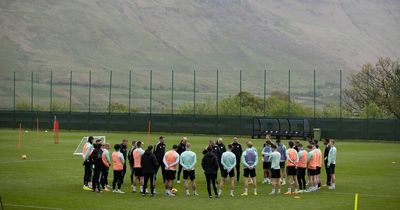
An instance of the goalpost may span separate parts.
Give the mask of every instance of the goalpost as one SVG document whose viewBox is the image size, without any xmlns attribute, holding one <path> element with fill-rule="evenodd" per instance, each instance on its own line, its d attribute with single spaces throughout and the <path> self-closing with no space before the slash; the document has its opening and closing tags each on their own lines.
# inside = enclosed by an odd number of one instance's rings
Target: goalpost
<svg viewBox="0 0 400 210">
<path fill-rule="evenodd" d="M 83 152 L 83 147 L 88 140 L 88 136 L 84 136 L 86 137 L 83 137 L 81 141 L 73 153 L 73 155 L 83 155 L 82 150 Z M 105 142 L 106 144 L 106 136 L 93 136 L 95 142 L 98 139 L 102 140 L 104 144 Z"/>
</svg>

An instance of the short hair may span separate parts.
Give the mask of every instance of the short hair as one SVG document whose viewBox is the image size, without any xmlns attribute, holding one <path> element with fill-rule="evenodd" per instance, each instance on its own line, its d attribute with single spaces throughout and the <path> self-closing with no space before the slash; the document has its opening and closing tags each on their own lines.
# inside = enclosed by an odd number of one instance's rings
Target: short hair
<svg viewBox="0 0 400 210">
<path fill-rule="evenodd" d="M 127 139 L 123 139 L 122 142 L 128 142 L 128 140 Z"/>
<path fill-rule="evenodd" d="M 233 147 L 233 145 L 232 144 L 228 144 L 228 149 L 230 149 L 230 151 Z"/>
<path fill-rule="evenodd" d="M 172 147 L 172 149 L 177 150 L 178 148 L 178 147 L 175 143 Z"/>
<path fill-rule="evenodd" d="M 89 136 L 88 138 L 88 142 L 93 143 L 94 136 L 93 138 L 93 136 Z"/>
<path fill-rule="evenodd" d="M 280 143 L 281 141 L 281 139 L 277 139 L 276 142 L 276 143 Z"/>
<path fill-rule="evenodd" d="M 271 148 L 273 149 L 277 149 L 277 146 L 275 144 L 271 144 Z"/>
<path fill-rule="evenodd" d="M 142 143 L 141 141 L 138 141 L 136 144 L 137 147 L 141 147 Z"/>
<path fill-rule="evenodd" d="M 95 143 L 96 141 L 96 144 L 98 144 L 103 141 L 100 139 L 96 139 Z"/>
<path fill-rule="evenodd" d="M 132 145 L 135 145 L 136 144 L 136 140 L 132 140 Z"/>
<path fill-rule="evenodd" d="M 159 139 L 160 140 L 166 138 L 164 136 L 160 136 Z"/>
<path fill-rule="evenodd" d="M 187 143 L 186 146 L 186 148 L 191 148 L 191 144 L 189 143 Z"/>
<path fill-rule="evenodd" d="M 271 145 L 273 143 L 269 140 L 267 140 L 266 143 L 267 145 Z"/>
<path fill-rule="evenodd" d="M 152 144 L 151 146 L 150 144 L 147 148 L 147 150 L 151 151 L 153 148 Z"/>
<path fill-rule="evenodd" d="M 116 144 L 115 143 L 114 148 L 117 152 L 120 148 L 121 147 L 120 144 Z"/>
<path fill-rule="evenodd" d="M 299 142 L 298 147 L 302 147 L 304 146 L 300 143 Z"/>
<path fill-rule="evenodd" d="M 308 145 L 307 147 L 308 149 L 312 149 L 312 145 Z"/>
<path fill-rule="evenodd" d="M 291 149 L 294 145 L 293 141 L 289 141 L 288 144 Z"/>
<path fill-rule="evenodd" d="M 212 151 L 212 147 L 210 146 L 208 146 L 207 149 L 208 152 L 211 152 Z"/>
<path fill-rule="evenodd" d="M 248 147 L 251 148 L 253 147 L 253 143 L 250 141 L 248 141 L 247 144 Z"/>
<path fill-rule="evenodd" d="M 330 139 L 330 143 L 334 145 L 335 145 L 335 140 L 334 139 Z"/>
</svg>

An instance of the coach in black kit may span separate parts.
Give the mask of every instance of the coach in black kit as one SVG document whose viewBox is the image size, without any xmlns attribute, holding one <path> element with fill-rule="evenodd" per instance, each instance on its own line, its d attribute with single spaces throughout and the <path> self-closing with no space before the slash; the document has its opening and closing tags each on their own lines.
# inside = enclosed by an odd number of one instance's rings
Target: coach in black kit
<svg viewBox="0 0 400 210">
<path fill-rule="evenodd" d="M 231 152 L 235 154 L 236 158 L 236 164 L 237 178 L 237 182 L 239 182 L 240 174 L 240 164 L 242 152 L 243 152 L 241 144 L 238 143 L 238 139 L 235 135 L 233 138 L 232 147 L 232 148 Z"/>
<path fill-rule="evenodd" d="M 163 162 L 163 158 L 165 154 L 165 149 L 166 147 L 165 142 L 165 138 L 164 136 L 160 136 L 159 138 L 159 142 L 155 145 L 154 150 L 153 152 L 156 157 L 158 164 L 156 169 L 155 172 L 154 180 L 156 180 L 157 173 L 160 167 L 161 167 L 161 170 L 163 179 L 163 183 L 165 183 L 165 166 Z"/>
</svg>

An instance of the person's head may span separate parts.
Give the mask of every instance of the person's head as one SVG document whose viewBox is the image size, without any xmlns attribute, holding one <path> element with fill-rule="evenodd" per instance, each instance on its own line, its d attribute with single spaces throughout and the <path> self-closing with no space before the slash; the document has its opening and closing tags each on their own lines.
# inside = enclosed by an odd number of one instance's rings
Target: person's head
<svg viewBox="0 0 400 210">
<path fill-rule="evenodd" d="M 127 146 L 128 144 L 128 140 L 127 139 L 123 139 L 122 141 L 122 145 Z"/>
<path fill-rule="evenodd" d="M 172 149 L 176 151 L 178 149 L 178 145 L 174 144 L 172 147 Z"/>
<path fill-rule="evenodd" d="M 279 139 L 277 139 L 276 142 L 277 145 L 280 145 L 281 144 L 281 140 Z"/>
<path fill-rule="evenodd" d="M 238 140 L 237 136 L 234 136 L 233 138 L 233 142 L 236 143 L 238 142 Z"/>
<path fill-rule="evenodd" d="M 104 146 L 105 149 L 109 150 L 110 148 L 110 144 L 109 143 L 105 143 Z"/>
<path fill-rule="evenodd" d="M 303 147 L 303 146 L 300 142 L 297 146 L 297 147 L 300 151 Z"/>
<path fill-rule="evenodd" d="M 191 145 L 192 144 L 188 143 L 186 145 L 186 150 L 191 150 Z"/>
<path fill-rule="evenodd" d="M 313 150 L 313 146 L 312 145 L 308 145 L 307 148 L 308 152 L 309 151 Z"/>
<path fill-rule="evenodd" d="M 142 142 L 141 141 L 137 141 L 136 143 L 136 147 L 139 148 L 143 147 L 142 146 Z"/>
<path fill-rule="evenodd" d="M 335 140 L 333 139 L 330 140 L 330 145 L 335 145 Z"/>
<path fill-rule="evenodd" d="M 246 143 L 248 148 L 252 148 L 253 146 L 253 145 L 252 141 L 249 141 Z"/>
<path fill-rule="evenodd" d="M 323 141 L 323 143 L 325 146 L 329 144 L 330 140 L 329 138 L 325 138 Z"/>
<path fill-rule="evenodd" d="M 183 145 L 186 145 L 188 140 L 187 137 L 182 137 L 181 142 Z"/>
<path fill-rule="evenodd" d="M 214 140 L 209 140 L 209 144 L 207 145 L 211 146 L 214 146 L 215 142 Z"/>
<path fill-rule="evenodd" d="M 270 145 L 269 146 L 272 144 L 271 140 L 266 140 L 266 145 Z"/>
<path fill-rule="evenodd" d="M 227 149 L 228 147 L 228 151 L 231 151 L 233 147 L 233 145 L 232 144 L 228 144 Z"/>
<path fill-rule="evenodd" d="M 294 143 L 294 144 L 297 148 L 300 143 L 300 141 L 296 140 Z"/>
<path fill-rule="evenodd" d="M 222 138 L 218 138 L 217 142 L 218 144 L 222 144 L 223 143 L 223 139 Z"/>
<path fill-rule="evenodd" d="M 151 152 L 153 150 L 153 146 L 151 145 L 150 145 L 146 148 L 148 149 L 146 150 Z"/>
<path fill-rule="evenodd" d="M 89 136 L 88 138 L 88 142 L 91 144 L 93 144 L 94 137 L 93 136 Z"/>
<path fill-rule="evenodd" d="M 277 146 L 274 144 L 272 144 L 271 147 L 273 151 L 276 151 L 277 150 Z"/>
<path fill-rule="evenodd" d="M 138 141 L 134 140 L 132 142 L 132 146 L 135 147 L 136 146 L 136 142 Z"/>
<path fill-rule="evenodd" d="M 165 137 L 164 136 L 160 136 L 159 138 L 159 142 L 162 143 L 164 143 L 165 139 Z"/>
<path fill-rule="evenodd" d="M 288 142 L 289 148 L 293 148 L 294 146 L 294 142 L 292 141 L 290 141 Z"/>
<path fill-rule="evenodd" d="M 317 145 L 316 143 L 315 148 L 317 148 L 318 150 L 319 147 L 318 143 Z"/>
<path fill-rule="evenodd" d="M 114 147 L 115 151 L 119 151 L 121 146 L 120 144 L 115 144 Z"/>
<path fill-rule="evenodd" d="M 267 139 L 265 140 L 271 140 L 271 134 L 267 134 L 265 138 Z"/>
</svg>

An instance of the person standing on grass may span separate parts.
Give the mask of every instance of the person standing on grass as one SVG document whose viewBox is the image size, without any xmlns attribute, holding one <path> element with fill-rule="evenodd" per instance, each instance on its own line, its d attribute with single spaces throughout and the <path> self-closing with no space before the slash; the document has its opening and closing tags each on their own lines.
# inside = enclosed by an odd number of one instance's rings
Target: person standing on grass
<svg viewBox="0 0 400 210">
<path fill-rule="evenodd" d="M 213 197 L 211 193 L 211 183 L 214 190 L 215 197 L 218 197 L 216 185 L 216 177 L 218 169 L 219 166 L 217 157 L 212 152 L 212 148 L 210 147 L 207 148 L 207 153 L 203 156 L 202 163 L 202 167 L 204 171 L 206 179 L 207 189 L 209 197 L 210 198 L 212 198 Z"/>
<path fill-rule="evenodd" d="M 289 148 L 286 153 L 287 159 L 286 166 L 287 164 L 287 173 L 289 185 L 288 190 L 285 194 L 288 195 L 292 194 L 297 194 L 298 189 L 297 170 L 296 168 L 298 163 L 298 154 L 296 150 L 294 149 L 294 145 L 293 141 L 290 141 L 288 142 Z M 292 191 L 293 187 L 295 189 L 293 193 Z"/>
<path fill-rule="evenodd" d="M 256 173 L 256 167 L 258 163 L 258 157 L 257 150 L 253 147 L 253 143 L 249 140 L 247 143 L 247 148 L 243 153 L 241 158 L 244 168 L 244 191 L 242 195 L 243 196 L 247 196 L 248 194 L 248 185 L 249 177 L 252 181 L 253 187 L 253 191 L 254 195 L 257 195 Z"/>
<path fill-rule="evenodd" d="M 336 181 L 335 172 L 336 158 L 337 150 L 335 146 L 335 140 L 331 139 L 330 142 L 330 150 L 328 156 L 327 166 L 328 166 L 331 179 L 330 181 L 331 185 L 330 184 L 329 189 L 333 190 L 336 188 L 335 183 Z"/>
<path fill-rule="evenodd" d="M 127 156 L 129 161 L 130 171 L 131 172 L 130 175 L 131 186 L 133 189 L 133 185 L 134 171 L 133 167 L 134 165 L 134 161 L 132 153 L 133 153 L 134 149 L 136 149 L 136 141 L 134 140 L 130 143 L 132 144 L 131 147 L 128 152 Z"/>
<path fill-rule="evenodd" d="M 280 139 L 278 139 L 276 140 L 277 146 L 277 151 L 281 154 L 280 165 L 282 184 L 283 185 L 287 184 L 286 183 L 286 179 L 285 164 L 287 158 L 286 155 L 286 146 L 283 144 L 282 144 Z"/>
<path fill-rule="evenodd" d="M 123 168 L 125 160 L 122 153 L 120 151 L 121 144 L 117 144 L 113 146 L 115 151 L 112 153 L 113 171 L 113 175 L 114 174 L 112 186 L 113 190 L 112 192 L 119 193 L 123 194 L 124 192 L 121 191 L 121 187 L 123 182 Z M 118 188 L 117 190 L 116 188 L 116 184 Z"/>
<path fill-rule="evenodd" d="M 136 192 L 137 180 L 139 180 L 140 190 L 141 193 L 143 189 L 143 170 L 141 164 L 141 158 L 145 151 L 142 148 L 142 142 L 140 141 L 139 140 L 136 144 L 136 148 L 132 153 L 132 154 L 134 161 L 134 167 L 133 165 L 134 171 L 134 177 L 133 192 Z"/>
<path fill-rule="evenodd" d="M 325 145 L 324 156 L 324 163 L 327 180 L 326 182 L 326 186 L 330 186 L 330 183 L 331 179 L 329 167 L 327 166 L 328 160 L 328 155 L 330 151 L 330 140 L 327 138 L 325 138 L 323 144 Z"/>
<path fill-rule="evenodd" d="M 122 179 L 123 181 L 126 173 L 126 169 L 127 151 L 128 140 L 124 139 L 123 140 L 120 146 L 120 151 L 123 155 L 124 158 L 123 175 Z"/>
<path fill-rule="evenodd" d="M 164 136 L 160 136 L 159 138 L 159 142 L 155 145 L 153 153 L 155 154 L 158 164 L 155 172 L 154 181 L 154 185 L 156 182 L 156 178 L 159 168 L 161 168 L 162 178 L 164 184 L 165 182 L 165 166 L 163 162 L 163 158 L 165 154 L 166 145 L 165 142 L 165 138 Z"/>
<path fill-rule="evenodd" d="M 183 152 L 180 156 L 180 165 L 181 165 L 183 169 L 183 173 L 184 185 L 186 192 L 186 196 L 190 196 L 189 189 L 189 179 L 190 179 L 193 191 L 193 195 L 197 196 L 198 194 L 196 190 L 195 173 L 195 166 L 197 162 L 196 155 L 192 150 L 191 152 L 191 144 L 187 142 L 186 147 L 186 151 Z"/>
<path fill-rule="evenodd" d="M 312 192 L 318 190 L 318 188 L 315 188 L 316 184 L 316 177 L 315 179 L 316 173 L 317 161 L 317 157 L 314 146 L 312 145 L 308 145 L 307 147 L 308 153 L 307 164 L 307 168 L 309 172 L 309 189 L 306 191 L 304 192 Z"/>
<path fill-rule="evenodd" d="M 101 145 L 102 140 L 98 139 L 94 145 L 94 149 L 90 156 L 91 161 L 93 165 L 93 169 L 92 186 L 92 192 L 100 192 L 100 180 L 103 162 L 102 164 L 102 152 L 101 148 L 102 144 Z"/>
<path fill-rule="evenodd" d="M 221 163 L 222 154 L 225 152 L 226 152 L 226 147 L 223 142 L 223 139 L 222 138 L 218 138 L 216 145 L 217 145 L 219 149 L 219 153 L 217 157 L 218 157 L 219 167 L 220 165 L 220 169 L 222 172 L 223 167 Z"/>
<path fill-rule="evenodd" d="M 272 182 L 270 181 L 271 175 L 271 163 L 269 159 L 269 155 L 272 153 L 272 149 L 271 147 L 272 143 L 270 140 L 266 140 L 266 142 L 263 146 L 263 149 L 261 154 L 263 155 L 263 165 L 264 175 L 264 179 L 262 183 L 265 184 L 265 183 L 269 184 Z"/>
<path fill-rule="evenodd" d="M 103 145 L 102 162 L 103 163 L 102 170 L 101 174 L 100 183 L 103 189 L 103 191 L 107 192 L 111 190 L 108 189 L 108 178 L 109 168 L 111 164 L 110 154 L 109 151 L 110 145 L 107 143 Z"/>
<path fill-rule="evenodd" d="M 145 196 L 147 191 L 146 192 L 148 181 L 150 180 L 151 195 L 154 196 L 155 192 L 154 190 L 155 184 L 153 183 L 154 181 L 154 176 L 158 163 L 156 157 L 153 153 L 152 151 L 154 146 L 150 145 L 149 145 L 147 149 L 141 157 L 141 164 L 144 177 L 143 189 L 141 191 L 142 195 Z"/>
<path fill-rule="evenodd" d="M 236 166 L 237 182 L 239 182 L 240 176 L 240 164 L 242 153 L 243 152 L 241 144 L 238 142 L 238 138 L 235 136 L 234 135 L 232 145 L 233 147 L 231 151 L 235 154 L 236 160 Z"/>
<path fill-rule="evenodd" d="M 281 189 L 280 176 L 281 176 L 280 167 L 281 154 L 277 151 L 277 146 L 273 144 L 271 145 L 272 151 L 272 152 L 269 157 L 269 159 L 271 162 L 271 173 L 272 189 L 271 193 L 268 194 L 270 195 L 274 195 L 275 193 L 279 194 L 281 193 Z"/>
<path fill-rule="evenodd" d="M 181 140 L 181 141 L 178 146 L 177 152 L 180 156 L 185 150 L 186 152 L 187 137 L 183 137 Z M 180 178 L 182 170 L 182 166 L 180 165 L 179 164 L 178 169 L 177 182 L 179 185 L 180 181 Z"/>
<path fill-rule="evenodd" d="M 303 145 L 301 144 L 300 144 L 297 146 L 299 150 L 298 155 L 297 174 L 297 178 L 299 185 L 299 189 L 300 189 L 299 193 L 303 193 L 306 189 L 306 181 L 305 177 L 307 165 L 307 161 L 308 155 L 307 151 L 303 149 Z"/>
<path fill-rule="evenodd" d="M 234 173 L 234 169 L 236 165 L 236 158 L 235 154 L 231 152 L 232 148 L 233 148 L 232 144 L 229 144 L 228 146 L 228 150 L 222 154 L 221 161 L 223 168 L 221 168 L 221 181 L 219 190 L 218 195 L 218 197 L 221 197 L 222 193 L 222 188 L 223 190 L 225 180 L 229 174 L 230 180 L 230 196 L 233 197 L 234 197 L 234 178 L 235 174 Z"/>
<path fill-rule="evenodd" d="M 316 171 L 316 183 L 318 190 L 321 186 L 320 177 L 322 163 L 323 159 L 321 150 L 320 149 L 317 141 L 315 141 L 315 151 L 317 156 Z"/>
<path fill-rule="evenodd" d="M 92 164 L 90 161 L 89 157 L 93 150 L 93 136 L 89 136 L 88 139 L 88 141 L 84 144 L 82 154 L 83 158 L 84 174 L 83 180 L 84 180 L 83 190 L 91 191 L 92 190 L 89 186 L 91 180 L 92 174 Z"/>
<path fill-rule="evenodd" d="M 175 151 L 177 151 L 178 147 L 177 145 L 173 145 L 172 150 L 166 152 L 163 158 L 163 162 L 165 166 L 165 177 L 166 181 L 165 184 L 166 192 L 166 196 L 175 196 L 171 191 L 171 190 L 173 187 L 173 181 L 175 178 L 177 165 L 179 164 L 179 154 Z"/>
</svg>

